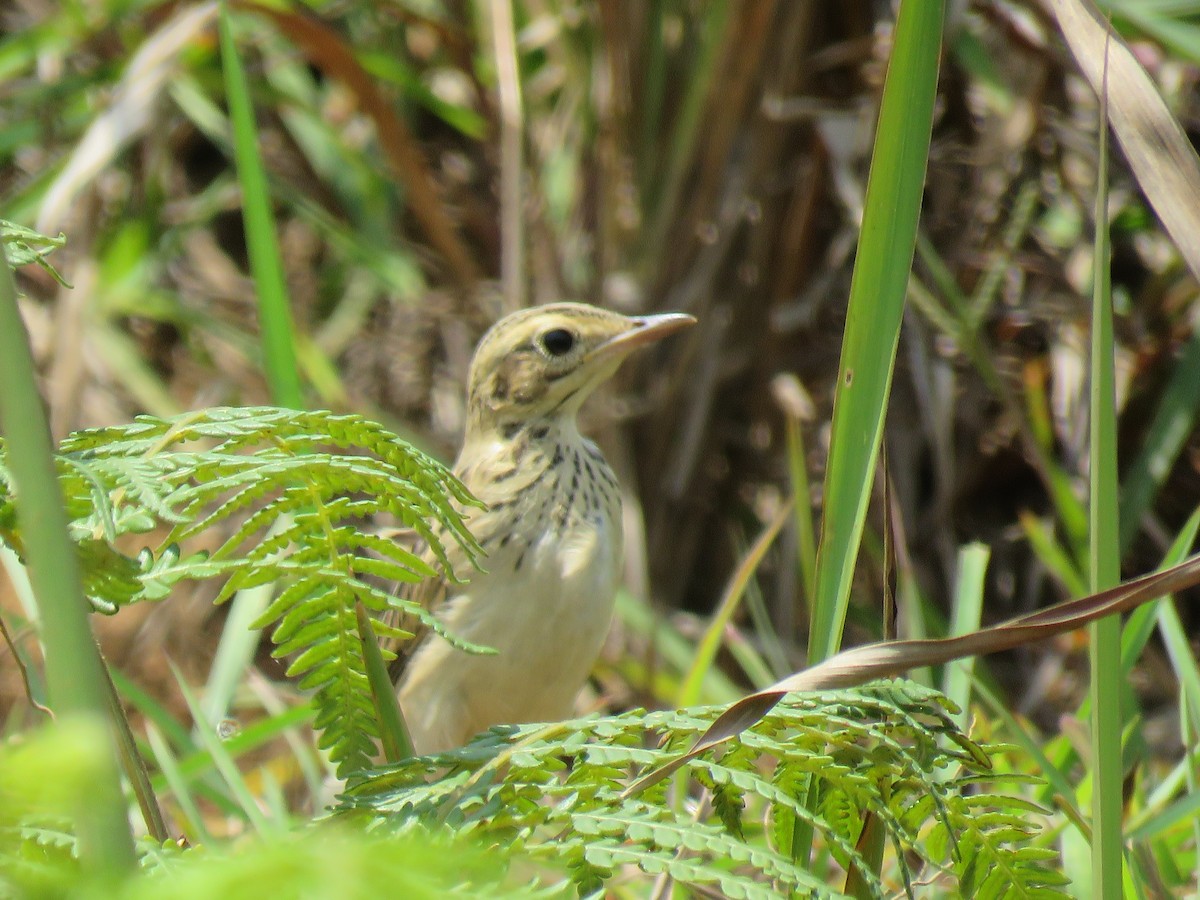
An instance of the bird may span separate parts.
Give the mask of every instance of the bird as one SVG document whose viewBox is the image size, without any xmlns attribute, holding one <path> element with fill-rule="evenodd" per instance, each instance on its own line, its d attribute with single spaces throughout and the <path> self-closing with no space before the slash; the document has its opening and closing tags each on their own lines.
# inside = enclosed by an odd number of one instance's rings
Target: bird
<svg viewBox="0 0 1200 900">
<path fill-rule="evenodd" d="M 609 629 L 622 563 L 621 501 L 617 478 L 596 445 L 581 434 L 576 416 L 585 399 L 614 374 L 629 353 L 695 323 L 694 317 L 681 313 L 629 316 L 580 302 L 559 302 L 512 312 L 498 321 L 479 340 L 468 371 L 465 435 L 453 472 L 483 507 L 460 506 L 464 522 L 484 550 L 480 568 L 460 583 L 443 572 L 419 584 L 410 597 L 431 612 L 451 635 L 494 649 L 493 655 L 470 654 L 408 616 L 402 627 L 415 635 L 399 648 L 390 670 L 415 754 L 426 755 L 455 749 L 492 726 L 561 720 L 572 715 L 575 699 L 592 668 Z M 444 543 L 454 575 L 471 567 L 463 551 L 449 538 Z"/>
</svg>

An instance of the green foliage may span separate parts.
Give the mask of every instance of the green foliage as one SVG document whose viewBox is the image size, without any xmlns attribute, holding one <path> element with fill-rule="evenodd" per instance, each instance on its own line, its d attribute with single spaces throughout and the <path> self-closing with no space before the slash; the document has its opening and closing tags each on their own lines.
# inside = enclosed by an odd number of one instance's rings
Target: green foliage
<svg viewBox="0 0 1200 900">
<path fill-rule="evenodd" d="M 412 583 L 435 572 L 429 562 L 360 526 L 368 517 L 388 515 L 416 531 L 448 574 L 454 574 L 444 541 L 451 541 L 474 564 L 479 548 L 462 524 L 456 506 L 475 502 L 446 468 L 363 417 L 265 408 L 215 408 L 168 419 L 144 416 L 129 425 L 80 432 L 66 439 L 56 460 L 88 595 L 97 609 L 110 613 L 131 602 L 162 599 L 179 580 L 225 577 L 218 600 L 226 600 L 238 590 L 278 581 L 282 589 L 255 627 L 274 625 L 275 655 L 294 656 L 289 669 L 314 696 L 323 745 L 345 772 L 368 764 L 378 732 L 355 615 L 357 601 L 377 613 L 394 606 L 442 633 L 441 625 L 419 605 L 390 595 L 370 579 Z M 21 553 L 21 521 L 0 444 L 0 537 Z M 118 550 L 118 538 L 166 528 L 156 547 L 130 557 Z M 224 540 L 214 552 L 183 552 L 180 545 L 202 535 L 220 534 Z M 376 618 L 373 623 L 378 637 L 405 637 Z"/>
<path fill-rule="evenodd" d="M 792 857 L 791 837 L 798 823 L 809 825 L 841 869 L 857 865 L 873 896 L 883 897 L 896 888 L 873 875 L 856 846 L 866 816 L 882 821 L 895 851 L 893 880 L 911 894 L 919 878 L 955 879 L 965 895 L 1061 897 L 1062 876 L 1043 865 L 1054 853 L 1033 845 L 1040 808 L 1002 790 L 1021 779 L 991 772 L 986 749 L 970 743 L 953 724 L 954 707 L 943 696 L 909 681 L 897 681 L 826 693 L 794 696 L 718 757 L 693 759 L 687 772 L 706 789 L 704 801 L 686 810 L 671 798 L 665 781 L 637 796 L 624 793 L 629 780 L 680 752 L 711 724 L 720 708 L 631 713 L 546 726 L 495 729 L 461 749 L 370 772 L 353 782 L 344 800 L 344 815 L 377 819 L 382 826 L 404 830 L 415 822 L 440 821 L 459 833 L 518 848 L 537 860 L 566 862 L 580 895 L 593 891 L 626 865 L 731 897 L 776 897 L 798 891 L 836 897 L 827 880 Z M 810 809 L 804 784 L 815 783 L 821 802 Z M 647 748 L 647 735 L 663 739 L 658 749 Z M 1001 793 L 983 790 L 988 783 L 1000 786 Z"/>
<path fill-rule="evenodd" d="M 18 890 L 37 896 L 64 896 L 64 890 L 80 873 L 74 838 L 68 826 L 76 801 L 102 773 L 105 764 L 93 749 L 108 745 L 102 725 L 75 717 L 69 724 L 57 726 L 20 741 L 14 740 L 0 746 L 0 896 L 21 896 Z"/>
<path fill-rule="evenodd" d="M 28 228 L 0 218 L 0 238 L 8 264 L 13 269 L 30 264 L 36 264 L 46 271 L 61 285 L 69 286 L 59 272 L 47 261 L 46 256 L 55 249 L 64 246 L 66 242 L 65 236 L 60 234 L 56 237 L 50 237 Z"/>
<path fill-rule="evenodd" d="M 163 898 L 253 897 L 269 884 L 272 897 L 378 898 L 383 884 L 393 897 L 438 898 L 453 890 L 470 896 L 531 897 L 535 892 L 506 884 L 504 855 L 466 841 L 411 830 L 405 837 L 366 835 L 327 824 L 233 844 L 194 848 L 186 851 L 172 843 L 161 846 L 147 840 L 141 845 L 142 869 L 123 879 L 94 877 L 74 859 L 75 839 L 62 825 L 95 776 L 98 758 L 93 749 L 106 741 L 101 727 L 54 725 L 0 748 L 0 896 L 32 897 Z"/>
<path fill-rule="evenodd" d="M 180 580 L 221 577 L 220 601 L 243 589 L 278 582 L 276 597 L 256 625 L 274 624 L 275 653 L 293 657 L 289 672 L 314 693 L 317 730 L 342 774 L 354 773 L 341 824 L 369 825 L 374 838 L 323 829 L 264 840 L 253 855 L 242 849 L 179 855 L 173 848 L 143 847 L 143 861 L 154 871 L 125 886 L 128 897 L 165 889 L 210 895 L 239 880 L 270 878 L 276 886 L 317 884 L 337 875 L 335 845 L 367 883 L 402 864 L 410 893 L 436 895 L 437 885 L 494 882 L 507 863 L 495 859 L 458 873 L 437 864 L 451 846 L 499 845 L 553 888 L 565 872 L 582 895 L 633 869 L 732 897 L 772 897 L 797 891 L 831 897 L 838 876 L 811 870 L 797 833 L 812 833 L 828 867 L 856 871 L 872 897 L 931 878 L 954 879 L 967 892 L 1054 897 L 1063 879 L 1043 866 L 1048 851 L 1036 845 L 1036 806 L 1002 791 L 1013 779 L 992 774 L 987 753 L 956 729 L 953 703 L 911 682 L 879 683 L 858 689 L 795 697 L 718 756 L 693 759 L 686 771 L 703 790 L 701 802 L 689 810 L 662 785 L 631 795 L 626 785 L 691 744 L 722 710 L 715 707 L 624 715 L 551 725 L 496 729 L 460 750 L 369 771 L 379 731 L 355 615 L 358 602 L 377 613 L 393 606 L 442 628 L 415 604 L 389 596 L 377 582 L 411 582 L 435 572 L 429 562 L 360 526 L 365 518 L 388 513 L 414 530 L 453 578 L 452 560 L 476 561 L 479 550 L 457 512 L 473 500 L 446 469 L 361 417 L 264 409 L 218 408 L 169 419 L 142 416 L 130 425 L 79 433 L 64 441 L 56 461 L 89 594 L 97 608 L 111 613 L 130 603 L 161 598 Z M 90 877 L 74 863 L 72 838 L 46 799 L 13 806 L 16 818 L 0 855 L 29 862 L 21 878 Z M 441 849 L 415 864 L 378 834 L 423 832 L 444 825 Z M 0 453 L 0 537 L 21 550 L 21 498 L 15 497 Z M 858 846 L 864 821 L 880 822 L 894 850 L 891 872 L 871 867 Z M 131 558 L 120 549 L 129 537 L 155 532 L 156 545 Z M 220 541 L 211 553 L 180 548 L 212 535 Z M 375 620 L 379 637 L 405 636 Z M 647 748 L 647 734 L 663 738 L 657 749 Z"/>
</svg>

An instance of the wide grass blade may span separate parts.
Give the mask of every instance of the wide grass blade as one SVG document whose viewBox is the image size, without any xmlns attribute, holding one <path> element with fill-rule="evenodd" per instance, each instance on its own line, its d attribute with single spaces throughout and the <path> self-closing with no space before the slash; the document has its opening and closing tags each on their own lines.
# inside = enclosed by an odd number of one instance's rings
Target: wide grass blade
<svg viewBox="0 0 1200 900">
<path fill-rule="evenodd" d="M 859 246 L 852 279 L 834 410 L 808 654 L 810 664 L 827 658 L 840 646 L 858 548 L 860 543 L 882 434 L 922 199 L 941 46 L 943 4 L 937 0 L 908 0 L 901 4 L 885 83 L 865 202 Z"/>
<path fill-rule="evenodd" d="M 359 637 L 363 646 L 365 667 L 376 709 L 385 762 L 392 763 L 414 756 L 414 750 L 408 728 L 401 708 L 367 612 L 362 602 L 358 601 L 355 607 Z"/>
<path fill-rule="evenodd" d="M 208 721 L 219 721 L 228 715 L 236 690 L 243 680 L 248 667 L 252 664 L 261 640 L 261 630 L 252 628 L 251 624 L 263 613 L 274 597 L 275 582 L 237 591 L 230 606 L 200 703 Z"/>
</svg>

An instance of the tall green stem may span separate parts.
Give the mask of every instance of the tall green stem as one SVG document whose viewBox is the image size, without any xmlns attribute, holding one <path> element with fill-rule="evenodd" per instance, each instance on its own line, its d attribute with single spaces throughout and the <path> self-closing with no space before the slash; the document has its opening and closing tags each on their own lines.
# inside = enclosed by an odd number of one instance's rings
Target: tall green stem
<svg viewBox="0 0 1200 900">
<path fill-rule="evenodd" d="M 4 376 L 0 378 L 0 431 L 6 440 L 8 460 L 18 502 L 19 526 L 39 613 L 50 702 L 60 721 L 69 718 L 108 723 L 108 711 L 103 668 L 89 625 L 77 557 L 68 533 L 68 523 L 53 461 L 50 431 L 36 383 L 34 365 L 11 274 L 0 250 L 0 358 L 6 362 Z M 78 825 L 83 861 L 95 871 L 116 873 L 137 864 L 119 782 L 115 743 L 110 740 L 108 746 L 94 748 L 104 761 L 101 772 L 88 795 L 79 799 Z"/>
<path fill-rule="evenodd" d="M 1100 147 L 1096 196 L 1091 357 L 1089 492 L 1090 498 L 1089 588 L 1094 593 L 1118 584 L 1120 551 L 1115 398 L 1114 350 L 1107 215 L 1107 117 L 1102 115 L 1099 138 Z M 1120 701 L 1124 690 L 1121 657 L 1121 621 L 1115 616 L 1091 624 L 1091 738 L 1093 761 L 1092 833 L 1093 896 L 1105 900 L 1119 900 L 1122 896 L 1122 742 L 1123 724 Z M 1107 113 L 1106 97 L 1101 97 L 1101 109 Z"/>
</svg>

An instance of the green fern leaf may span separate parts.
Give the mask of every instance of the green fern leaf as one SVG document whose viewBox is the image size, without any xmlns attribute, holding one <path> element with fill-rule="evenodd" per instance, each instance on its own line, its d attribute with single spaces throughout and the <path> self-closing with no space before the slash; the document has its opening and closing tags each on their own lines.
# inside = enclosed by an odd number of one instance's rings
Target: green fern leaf
<svg viewBox="0 0 1200 900">
<path fill-rule="evenodd" d="M 167 419 L 142 415 L 131 424 L 76 433 L 63 442 L 57 464 L 89 595 L 96 607 L 110 613 L 129 603 L 163 598 L 180 580 L 223 577 L 218 602 L 241 590 L 278 582 L 282 590 L 254 626 L 274 629 L 275 654 L 292 657 L 289 669 L 313 695 L 323 743 L 343 773 L 370 763 L 377 731 L 355 610 L 359 601 L 376 613 L 394 605 L 465 649 L 488 651 L 456 640 L 423 607 L 394 598 L 367 579 L 411 583 L 436 571 L 410 550 L 368 533 L 363 522 L 385 515 L 418 534 L 450 578 L 462 578 L 462 568 L 475 565 L 482 551 L 462 523 L 461 511 L 477 503 L 446 468 L 376 424 L 357 416 L 262 407 L 206 409 Z M 0 537 L 21 552 L 19 499 L 14 497 L 0 444 Z M 132 558 L 115 548 L 119 537 L 166 527 L 163 543 Z M 194 537 L 216 533 L 220 546 L 211 556 L 179 549 Z M 376 621 L 373 626 L 379 636 L 404 636 L 404 632 Z"/>
<path fill-rule="evenodd" d="M 686 888 L 733 897 L 841 896 L 791 857 L 792 828 L 802 821 L 844 870 L 854 865 L 869 896 L 884 898 L 923 882 L 958 882 L 959 894 L 979 897 L 1002 887 L 1004 897 L 1064 897 L 1062 876 L 1047 864 L 1047 850 L 1035 844 L 1036 805 L 987 790 L 1010 782 L 989 773 L 991 748 L 953 739 L 952 705 L 938 694 L 908 682 L 881 682 L 854 689 L 792 696 L 718 757 L 692 759 L 684 771 L 710 792 L 711 804 L 698 803 L 690 813 L 678 810 L 663 781 L 632 799 L 622 793 L 638 774 L 661 765 L 702 733 L 721 710 L 711 708 L 631 713 L 546 726 L 496 728 L 460 749 L 365 774 L 350 786 L 346 806 L 376 815 L 387 825 L 436 820 L 495 841 L 517 842 L 535 859 L 564 861 L 580 893 L 599 891 L 612 874 L 635 866 L 650 876 L 667 875 Z M 885 827 L 891 849 L 886 883 L 869 868 L 855 846 L 868 812 Z M 814 810 L 808 807 L 810 782 L 821 799 Z"/>
</svg>

